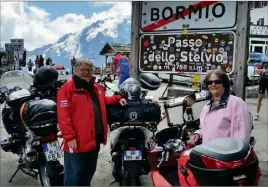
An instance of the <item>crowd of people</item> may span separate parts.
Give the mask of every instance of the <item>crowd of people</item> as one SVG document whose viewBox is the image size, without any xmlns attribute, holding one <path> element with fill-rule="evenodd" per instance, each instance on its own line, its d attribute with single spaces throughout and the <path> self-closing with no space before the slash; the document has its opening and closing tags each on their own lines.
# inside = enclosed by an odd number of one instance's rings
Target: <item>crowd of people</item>
<svg viewBox="0 0 268 187">
<path fill-rule="evenodd" d="M 35 66 L 36 71 L 39 68 L 44 66 L 44 60 L 45 62 L 45 65 L 50 66 L 54 65 L 51 58 L 49 56 L 46 60 L 46 62 L 45 60 L 43 56 L 41 55 L 36 55 L 36 58 L 34 62 L 30 59 L 29 59 L 27 64 L 28 68 L 29 71 L 31 72 L 33 68 L 34 64 Z"/>
</svg>

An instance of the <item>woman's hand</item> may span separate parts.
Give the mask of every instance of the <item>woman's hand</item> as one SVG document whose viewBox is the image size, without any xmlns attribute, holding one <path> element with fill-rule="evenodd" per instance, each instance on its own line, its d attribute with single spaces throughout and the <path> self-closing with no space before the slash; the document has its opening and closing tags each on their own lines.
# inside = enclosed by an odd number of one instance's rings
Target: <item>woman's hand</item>
<svg viewBox="0 0 268 187">
<path fill-rule="evenodd" d="M 198 134 L 194 134 L 190 136 L 190 141 L 189 139 L 190 142 L 189 143 L 193 145 L 196 145 L 196 142 L 200 139 L 200 135 Z"/>
</svg>

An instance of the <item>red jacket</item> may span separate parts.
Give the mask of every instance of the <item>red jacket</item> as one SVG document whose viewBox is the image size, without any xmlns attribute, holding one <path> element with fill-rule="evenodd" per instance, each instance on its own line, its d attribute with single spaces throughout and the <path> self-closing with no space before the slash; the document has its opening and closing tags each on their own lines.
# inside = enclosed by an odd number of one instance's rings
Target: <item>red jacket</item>
<svg viewBox="0 0 268 187">
<path fill-rule="evenodd" d="M 69 153 L 68 141 L 76 139 L 77 143 L 77 148 L 74 153 L 91 151 L 96 149 L 96 143 L 94 119 L 94 113 L 92 101 L 89 92 L 81 88 L 77 87 L 76 82 L 72 79 L 63 85 L 58 92 L 57 97 L 57 109 L 58 121 L 62 136 L 64 140 L 64 146 L 63 150 Z M 96 78 L 92 77 L 91 83 L 94 84 L 94 90 L 98 96 L 102 118 L 103 123 L 104 135 L 103 139 L 105 145 L 107 141 L 107 132 L 108 130 L 106 112 L 106 104 L 115 104 L 119 101 L 121 97 L 117 95 L 110 97 L 105 96 L 105 92 L 103 87 L 94 82 Z"/>
</svg>

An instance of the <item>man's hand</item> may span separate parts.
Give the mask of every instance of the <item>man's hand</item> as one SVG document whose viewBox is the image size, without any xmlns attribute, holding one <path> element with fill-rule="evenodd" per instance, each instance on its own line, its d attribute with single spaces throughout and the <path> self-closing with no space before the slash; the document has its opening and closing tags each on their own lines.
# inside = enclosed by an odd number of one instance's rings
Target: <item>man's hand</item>
<svg viewBox="0 0 268 187">
<path fill-rule="evenodd" d="M 127 102 L 125 98 L 122 98 L 119 100 L 119 104 L 122 106 L 126 106 L 127 104 Z"/>
<path fill-rule="evenodd" d="M 198 134 L 194 134 L 190 136 L 190 142 L 189 143 L 193 145 L 195 145 L 198 140 L 200 139 L 200 135 Z"/>
<path fill-rule="evenodd" d="M 74 139 L 68 142 L 69 149 L 70 148 L 74 150 L 76 150 L 77 146 L 77 142 L 76 139 Z"/>
</svg>

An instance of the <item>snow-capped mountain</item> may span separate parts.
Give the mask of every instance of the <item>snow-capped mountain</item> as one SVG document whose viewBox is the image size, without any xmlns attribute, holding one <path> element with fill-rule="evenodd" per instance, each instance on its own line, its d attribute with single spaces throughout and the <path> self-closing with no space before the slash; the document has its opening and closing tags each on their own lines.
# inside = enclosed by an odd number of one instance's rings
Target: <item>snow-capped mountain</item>
<svg viewBox="0 0 268 187">
<path fill-rule="evenodd" d="M 27 56 L 33 60 L 35 60 L 35 55 L 43 55 L 43 57 L 50 57 L 56 65 L 63 65 L 67 68 L 70 68 L 70 60 L 73 56 L 78 57 L 86 57 L 90 59 L 94 59 L 94 65 L 99 66 L 103 65 L 105 61 L 105 57 L 98 55 L 106 42 L 115 43 L 128 44 L 130 43 L 131 27 L 131 22 L 130 18 L 124 18 L 117 24 L 111 24 L 110 20 L 99 20 L 94 22 L 86 27 L 80 31 L 76 33 L 70 33 L 63 36 L 54 43 L 52 44 L 45 45 L 32 51 L 27 51 Z"/>
</svg>

